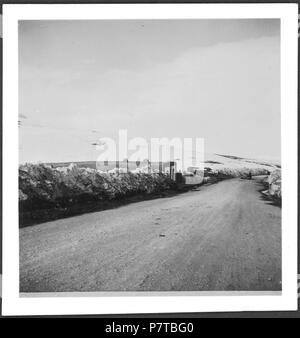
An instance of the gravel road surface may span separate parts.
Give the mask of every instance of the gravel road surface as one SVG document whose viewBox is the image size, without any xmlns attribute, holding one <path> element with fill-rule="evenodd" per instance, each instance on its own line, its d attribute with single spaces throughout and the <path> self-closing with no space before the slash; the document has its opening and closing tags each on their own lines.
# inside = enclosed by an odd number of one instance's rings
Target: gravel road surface
<svg viewBox="0 0 300 338">
<path fill-rule="evenodd" d="M 20 229 L 20 292 L 103 291 L 180 291 L 243 290 L 248 291 L 281 290 L 281 209 L 269 202 L 263 199 L 259 191 L 261 187 L 257 180 L 230 179 L 213 185 L 202 186 L 197 190 L 175 196 L 139 202 L 117 208 L 49 222 Z"/>
</svg>

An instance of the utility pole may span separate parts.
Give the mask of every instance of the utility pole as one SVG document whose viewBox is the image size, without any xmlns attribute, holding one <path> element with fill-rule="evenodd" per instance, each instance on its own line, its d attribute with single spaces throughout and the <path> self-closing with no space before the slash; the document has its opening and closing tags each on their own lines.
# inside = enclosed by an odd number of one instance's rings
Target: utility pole
<svg viewBox="0 0 300 338">
<path fill-rule="evenodd" d="M 148 174 L 152 173 L 151 172 L 151 163 L 149 159 L 147 160 L 148 162 Z"/>
<path fill-rule="evenodd" d="M 159 173 L 162 173 L 163 169 L 162 171 L 162 161 L 159 161 Z"/>
</svg>

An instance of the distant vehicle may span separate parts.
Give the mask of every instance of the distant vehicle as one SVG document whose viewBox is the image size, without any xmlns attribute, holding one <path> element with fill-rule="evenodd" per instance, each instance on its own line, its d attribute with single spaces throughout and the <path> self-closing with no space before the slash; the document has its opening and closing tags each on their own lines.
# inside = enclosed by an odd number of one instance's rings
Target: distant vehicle
<svg viewBox="0 0 300 338">
<path fill-rule="evenodd" d="M 176 182 L 181 185 L 185 186 L 189 186 L 198 185 L 203 183 L 204 176 L 204 172 L 198 167 L 188 167 L 187 170 L 182 173 L 176 173 Z"/>
<path fill-rule="evenodd" d="M 252 174 L 250 170 L 248 174 L 245 174 L 240 177 L 242 179 L 246 179 L 251 180 L 252 178 Z"/>
</svg>

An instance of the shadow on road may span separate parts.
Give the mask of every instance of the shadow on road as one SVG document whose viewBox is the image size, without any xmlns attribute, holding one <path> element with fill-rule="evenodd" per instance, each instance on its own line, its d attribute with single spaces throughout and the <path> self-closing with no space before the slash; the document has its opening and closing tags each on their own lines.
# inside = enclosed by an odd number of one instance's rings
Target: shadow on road
<svg viewBox="0 0 300 338">
<path fill-rule="evenodd" d="M 153 194 L 141 194 L 121 199 L 117 199 L 104 201 L 91 201 L 74 205 L 70 207 L 63 208 L 49 209 L 43 209 L 19 213 L 19 228 L 35 225 L 47 222 L 70 217 L 82 215 L 87 213 L 96 212 L 117 208 L 133 203 L 161 198 L 170 198 L 187 192 L 188 191 L 192 191 L 196 188 L 189 187 L 191 188 L 184 188 L 173 190 L 168 190 Z M 199 187 L 194 191 L 199 191 Z"/>
</svg>

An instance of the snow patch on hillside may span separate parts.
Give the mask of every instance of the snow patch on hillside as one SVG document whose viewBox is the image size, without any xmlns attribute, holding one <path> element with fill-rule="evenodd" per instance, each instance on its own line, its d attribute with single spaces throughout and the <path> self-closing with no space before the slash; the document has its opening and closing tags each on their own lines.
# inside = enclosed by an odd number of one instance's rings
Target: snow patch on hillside
<svg viewBox="0 0 300 338">
<path fill-rule="evenodd" d="M 234 177 L 238 177 L 249 174 L 250 171 L 252 175 L 268 175 L 272 172 L 281 168 L 281 163 L 277 160 L 271 160 L 253 159 L 223 154 L 205 154 L 204 157 L 204 163 L 203 163 L 205 171 L 206 171 L 213 175 L 222 175 Z"/>
</svg>

